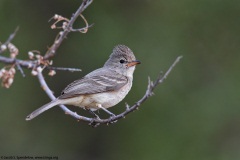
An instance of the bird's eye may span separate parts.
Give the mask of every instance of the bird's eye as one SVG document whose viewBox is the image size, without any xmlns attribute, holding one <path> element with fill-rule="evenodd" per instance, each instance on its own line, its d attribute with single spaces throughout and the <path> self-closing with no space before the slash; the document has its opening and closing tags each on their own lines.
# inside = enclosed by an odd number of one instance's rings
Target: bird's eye
<svg viewBox="0 0 240 160">
<path fill-rule="evenodd" d="M 126 61 L 122 59 L 121 58 L 120 63 L 124 63 Z"/>
</svg>

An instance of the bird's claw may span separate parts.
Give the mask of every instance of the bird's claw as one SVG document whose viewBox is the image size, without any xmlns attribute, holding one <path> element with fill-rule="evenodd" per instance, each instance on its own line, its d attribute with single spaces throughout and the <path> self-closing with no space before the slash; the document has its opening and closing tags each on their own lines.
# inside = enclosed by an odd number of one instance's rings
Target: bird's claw
<svg viewBox="0 0 240 160">
<path fill-rule="evenodd" d="M 116 115 L 112 113 L 109 118 L 109 122 L 107 123 L 112 124 L 117 122 L 117 120 L 113 120 L 116 116 Z"/>
<path fill-rule="evenodd" d="M 90 125 L 94 128 L 98 127 L 100 124 L 101 123 L 98 123 L 94 120 L 101 120 L 98 116 L 93 118 L 92 118 L 91 122 L 88 124 Z"/>
</svg>

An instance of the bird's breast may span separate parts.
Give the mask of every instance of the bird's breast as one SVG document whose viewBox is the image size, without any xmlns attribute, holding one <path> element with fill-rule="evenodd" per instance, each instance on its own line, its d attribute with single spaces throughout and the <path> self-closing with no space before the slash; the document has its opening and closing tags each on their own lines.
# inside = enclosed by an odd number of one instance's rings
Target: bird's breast
<svg viewBox="0 0 240 160">
<path fill-rule="evenodd" d="M 124 86 L 118 90 L 116 91 L 106 92 L 94 94 L 93 93 L 90 97 L 96 104 L 100 104 L 103 106 L 101 107 L 107 108 L 111 107 L 117 104 L 123 100 L 130 90 L 132 85 L 132 82 L 127 83 L 125 86 Z"/>
</svg>

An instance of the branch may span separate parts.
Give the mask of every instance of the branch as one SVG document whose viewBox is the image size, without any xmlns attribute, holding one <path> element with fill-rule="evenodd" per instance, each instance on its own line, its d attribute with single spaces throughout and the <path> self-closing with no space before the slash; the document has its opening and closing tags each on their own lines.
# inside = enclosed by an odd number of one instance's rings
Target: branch
<svg viewBox="0 0 240 160">
<path fill-rule="evenodd" d="M 73 25 L 76 20 L 81 13 L 94 1 L 92 0 L 83 0 L 83 1 L 79 8 L 78 9 L 73 15 L 70 20 L 67 24 L 64 30 L 64 31 L 61 32 L 61 34 L 59 34 L 59 36 L 54 42 L 50 48 L 49 48 L 44 57 L 44 59 L 48 59 L 56 54 L 56 51 L 62 43 L 63 41 L 71 31 Z"/>
<path fill-rule="evenodd" d="M 17 65 L 17 66 L 21 73 L 22 73 L 21 67 L 27 68 L 30 69 L 34 69 L 40 66 L 43 67 L 44 67 L 43 65 L 39 64 L 37 60 L 22 60 L 13 58 L 9 58 L 2 56 L 0 56 L 0 62 L 7 64 Z M 72 72 L 81 71 L 81 69 L 75 68 L 71 68 L 59 67 L 47 66 L 45 67 L 49 70 L 57 70 L 68 71 Z"/>
<path fill-rule="evenodd" d="M 63 105 L 59 105 L 61 108 L 65 113 L 65 114 L 69 115 L 78 120 L 89 123 L 90 126 L 96 127 L 100 125 L 101 124 L 110 124 L 114 123 L 118 120 L 124 118 L 125 118 L 126 115 L 138 109 L 138 107 L 150 97 L 153 95 L 153 91 L 157 86 L 159 84 L 163 83 L 164 81 L 182 57 L 183 56 L 178 56 L 180 57 L 177 57 L 173 64 L 172 64 L 164 75 L 160 74 L 153 84 L 149 77 L 149 79 L 148 86 L 145 95 L 131 107 L 130 108 L 128 104 L 126 104 L 126 110 L 123 112 L 113 117 L 107 118 L 109 119 L 91 118 L 82 116 L 77 114 L 77 113 L 70 110 L 65 106 Z M 44 90 L 50 98 L 52 100 L 56 99 L 56 97 L 55 97 L 45 81 L 41 72 L 38 72 L 38 78 L 41 85 Z"/>
<path fill-rule="evenodd" d="M 16 64 L 26 68 L 30 68 L 31 69 L 36 66 L 37 62 L 38 61 L 30 61 L 17 59 L 13 58 L 9 58 L 1 56 L 0 57 L 0 62 L 7 64 Z"/>
</svg>

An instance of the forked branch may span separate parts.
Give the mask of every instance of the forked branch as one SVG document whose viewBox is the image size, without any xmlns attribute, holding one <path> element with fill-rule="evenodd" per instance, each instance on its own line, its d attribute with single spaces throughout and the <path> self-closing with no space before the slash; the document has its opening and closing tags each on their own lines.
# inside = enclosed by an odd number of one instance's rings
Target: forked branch
<svg viewBox="0 0 240 160">
<path fill-rule="evenodd" d="M 92 25 L 88 25 L 87 21 L 82 14 L 83 11 L 91 4 L 93 0 L 83 0 L 82 3 L 78 9 L 73 15 L 70 20 L 61 16 L 57 15 L 56 15 L 52 18 L 56 20 L 56 22 L 51 26 L 55 26 L 57 22 L 64 21 L 63 26 L 59 28 L 63 30 L 58 33 L 58 34 L 52 45 L 48 50 L 44 56 L 40 55 L 40 52 L 35 50 L 33 51 L 29 51 L 28 54 L 29 58 L 30 59 L 26 60 L 17 59 L 17 55 L 19 54 L 19 49 L 13 44 L 11 42 L 15 36 L 18 30 L 18 26 L 17 28 L 9 37 L 4 43 L 0 43 L 0 62 L 10 65 L 11 66 L 6 66 L 1 69 L 0 70 L 0 79 L 2 79 L 2 86 L 8 88 L 10 87 L 13 82 L 14 78 L 15 71 L 15 67 L 19 70 L 23 77 L 25 76 L 24 72 L 22 68 L 22 67 L 33 70 L 32 71 L 32 75 L 37 75 L 37 71 L 41 71 L 45 68 L 49 69 L 50 70 L 49 75 L 52 76 L 56 73 L 56 70 L 61 70 L 74 72 L 75 71 L 81 71 L 80 69 L 74 68 L 55 67 L 51 66 L 53 62 L 49 60 L 49 58 L 55 55 L 57 50 L 64 40 L 70 32 L 77 32 L 86 33 L 89 27 L 93 26 Z M 86 27 L 77 29 L 73 29 L 72 26 L 79 16 L 82 18 L 86 25 Z M 2 53 L 7 51 L 11 52 L 10 53 L 10 57 L 2 56 Z"/>
</svg>

